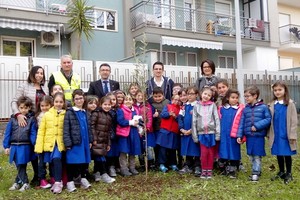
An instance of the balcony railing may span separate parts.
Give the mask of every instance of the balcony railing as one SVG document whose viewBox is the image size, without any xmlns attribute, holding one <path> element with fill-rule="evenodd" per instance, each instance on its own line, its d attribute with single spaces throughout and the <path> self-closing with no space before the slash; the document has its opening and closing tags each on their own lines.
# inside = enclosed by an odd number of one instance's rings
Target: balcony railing
<svg viewBox="0 0 300 200">
<path fill-rule="evenodd" d="M 284 26 L 279 27 L 280 41 L 281 44 L 295 43 L 299 43 L 300 45 L 300 25 L 289 24 Z"/>
<path fill-rule="evenodd" d="M 59 14 L 65 14 L 69 11 L 67 11 L 68 5 L 70 2 L 70 0 L 25 0 L 27 1 L 21 0 L 0 0 L 0 7 L 10 9 L 27 10 L 31 11 L 48 13 Z"/>
<path fill-rule="evenodd" d="M 184 30 L 184 31 L 228 36 L 235 36 L 235 17 L 231 15 L 227 15 L 195 9 L 189 9 L 182 7 L 161 4 L 157 4 L 143 1 L 136 5 L 130 9 L 131 17 L 131 27 L 133 31 L 143 27 L 155 27 L 165 29 Z M 251 19 L 241 17 L 240 29 L 242 38 L 258 40 L 269 41 L 269 23 L 261 20 Z"/>
</svg>

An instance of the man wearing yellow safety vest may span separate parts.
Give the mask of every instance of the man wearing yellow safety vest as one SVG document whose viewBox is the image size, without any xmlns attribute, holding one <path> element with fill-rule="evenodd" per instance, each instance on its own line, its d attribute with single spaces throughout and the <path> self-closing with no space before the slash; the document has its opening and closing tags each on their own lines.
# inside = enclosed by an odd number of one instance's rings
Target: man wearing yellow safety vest
<svg viewBox="0 0 300 200">
<path fill-rule="evenodd" d="M 69 55 L 63 55 L 61 58 L 61 67 L 60 71 L 53 72 L 49 79 L 48 87 L 50 92 L 55 83 L 61 85 L 64 90 L 65 99 L 69 102 L 73 101 L 72 100 L 72 94 L 75 89 L 79 89 L 80 88 L 81 78 L 80 80 L 80 75 L 74 72 L 73 71 L 73 64 L 72 57 Z"/>
</svg>

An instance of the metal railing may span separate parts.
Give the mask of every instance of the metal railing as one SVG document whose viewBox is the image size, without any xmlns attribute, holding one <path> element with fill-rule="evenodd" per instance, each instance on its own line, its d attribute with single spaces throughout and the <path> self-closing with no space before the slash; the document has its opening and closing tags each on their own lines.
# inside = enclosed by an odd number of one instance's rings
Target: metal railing
<svg viewBox="0 0 300 200">
<path fill-rule="evenodd" d="M 0 7 L 5 8 L 11 9 L 26 10 L 38 12 L 50 13 L 57 14 L 66 14 L 67 12 L 68 6 L 71 1 L 69 0 L 29 0 L 25 1 L 17 0 L 0 0 Z"/>
<path fill-rule="evenodd" d="M 159 5 L 152 2 L 147 2 L 143 1 L 136 5 L 130 9 L 131 17 L 131 28 L 133 31 L 143 27 L 157 27 L 165 29 L 171 29 L 182 30 L 192 32 L 220 35 L 231 36 L 235 36 L 235 17 L 231 15 L 218 14 L 218 13 L 195 9 L 189 9 L 182 7 L 160 4 Z M 261 21 L 260 26 L 262 27 L 249 26 L 249 19 L 241 17 L 241 24 L 240 26 L 241 34 L 243 38 L 267 41 L 269 41 L 269 23 Z"/>
<path fill-rule="evenodd" d="M 294 43 L 299 43 L 300 45 L 300 25 L 291 24 L 287 24 L 289 25 L 286 25 L 279 27 L 280 41 L 281 44 Z"/>
</svg>

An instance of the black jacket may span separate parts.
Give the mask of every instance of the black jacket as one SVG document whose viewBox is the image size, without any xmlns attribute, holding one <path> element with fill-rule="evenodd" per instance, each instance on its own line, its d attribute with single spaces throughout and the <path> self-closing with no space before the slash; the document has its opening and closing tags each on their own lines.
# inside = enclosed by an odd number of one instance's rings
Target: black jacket
<svg viewBox="0 0 300 200">
<path fill-rule="evenodd" d="M 82 142 L 81 141 L 80 124 L 75 112 L 73 108 L 69 108 L 65 114 L 63 132 L 63 138 L 65 147 L 68 148 L 72 147 L 74 145 L 78 145 Z M 93 142 L 93 138 L 89 123 L 88 122 L 88 118 L 86 115 L 86 122 L 88 127 L 88 131 L 89 141 L 91 143 Z"/>
<path fill-rule="evenodd" d="M 100 99 L 104 96 L 106 95 L 104 91 L 103 92 L 103 87 L 101 79 L 90 83 L 89 89 L 87 93 L 89 95 L 94 95 L 98 96 L 99 100 Z M 113 80 L 109 80 L 109 82 L 110 90 L 108 91 L 113 91 L 118 90 L 120 89 L 119 82 Z"/>
</svg>

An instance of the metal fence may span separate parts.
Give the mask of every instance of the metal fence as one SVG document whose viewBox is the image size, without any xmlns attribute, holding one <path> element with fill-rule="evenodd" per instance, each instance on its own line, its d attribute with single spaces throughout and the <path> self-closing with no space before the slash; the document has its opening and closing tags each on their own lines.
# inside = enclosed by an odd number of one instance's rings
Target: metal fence
<svg viewBox="0 0 300 200">
<path fill-rule="evenodd" d="M 29 66 L 36 65 L 42 66 L 45 70 L 47 81 L 51 74 L 51 73 L 60 69 L 60 59 L 38 58 L 29 59 L 26 57 L 12 57 L 0 56 L 0 94 L 1 98 L 0 105 L 0 120 L 8 119 L 11 114 L 10 102 L 15 95 L 18 85 L 23 83 L 28 77 Z M 237 88 L 237 77 L 243 79 L 244 87 L 245 88 L 251 85 L 257 85 L 261 93 L 260 97 L 267 103 L 272 100 L 271 84 L 278 80 L 284 80 L 287 84 L 289 88 L 291 98 L 296 101 L 297 110 L 300 111 L 300 86 L 300 72 L 287 72 L 283 71 L 277 72 L 263 71 L 239 70 L 216 68 L 216 76 L 226 79 L 229 83 L 230 87 Z M 181 83 L 185 87 L 189 86 L 194 84 L 199 76 L 198 67 L 180 66 L 165 65 L 165 75 L 173 80 L 177 83 Z M 106 61 L 96 61 L 74 60 L 73 63 L 73 70 L 80 74 L 82 82 L 81 86 L 86 92 L 90 82 L 99 79 L 98 70 L 101 63 Z M 137 68 L 137 64 L 131 63 L 109 62 L 112 71 L 111 75 L 111 79 L 119 81 L 121 85 L 121 89 L 126 89 L 130 83 L 136 81 L 134 74 Z M 152 70 L 146 65 L 141 65 L 145 72 L 143 79 L 147 80 Z"/>
</svg>

